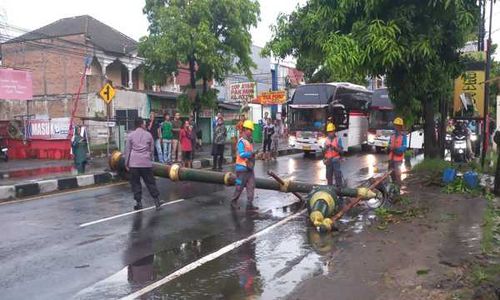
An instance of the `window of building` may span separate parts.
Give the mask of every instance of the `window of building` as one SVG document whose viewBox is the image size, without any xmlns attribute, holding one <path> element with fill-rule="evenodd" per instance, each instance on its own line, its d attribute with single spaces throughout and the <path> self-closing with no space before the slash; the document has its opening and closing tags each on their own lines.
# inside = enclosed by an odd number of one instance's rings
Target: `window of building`
<svg viewBox="0 0 500 300">
<path fill-rule="evenodd" d="M 138 110 L 134 109 L 128 109 L 126 110 L 116 110 L 115 113 L 116 119 L 116 123 L 119 125 L 124 125 L 126 131 L 130 131 L 135 129 L 134 124 L 136 118 L 138 118 Z"/>
</svg>

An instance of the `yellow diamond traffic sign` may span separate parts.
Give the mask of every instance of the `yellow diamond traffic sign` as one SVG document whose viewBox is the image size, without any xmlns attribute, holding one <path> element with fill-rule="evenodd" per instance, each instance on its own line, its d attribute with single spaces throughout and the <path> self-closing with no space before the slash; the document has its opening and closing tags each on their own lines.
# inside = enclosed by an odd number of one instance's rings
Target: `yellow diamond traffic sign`
<svg viewBox="0 0 500 300">
<path fill-rule="evenodd" d="M 108 83 L 106 83 L 100 91 L 99 94 L 102 99 L 108 104 L 112 101 L 115 95 L 115 89 Z"/>
</svg>

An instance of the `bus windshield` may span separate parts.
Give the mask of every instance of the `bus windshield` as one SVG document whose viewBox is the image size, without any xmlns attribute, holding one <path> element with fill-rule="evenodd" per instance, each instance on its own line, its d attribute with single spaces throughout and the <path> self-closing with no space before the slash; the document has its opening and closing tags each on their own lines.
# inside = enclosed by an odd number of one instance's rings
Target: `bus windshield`
<svg viewBox="0 0 500 300">
<path fill-rule="evenodd" d="M 374 110 L 370 112 L 369 123 L 369 128 L 372 129 L 391 129 L 393 128 L 392 123 L 393 120 L 395 115 L 393 110 Z"/>
<path fill-rule="evenodd" d="M 289 118 L 290 128 L 293 131 L 323 131 L 325 126 L 326 118 L 326 108 L 290 108 Z"/>
</svg>

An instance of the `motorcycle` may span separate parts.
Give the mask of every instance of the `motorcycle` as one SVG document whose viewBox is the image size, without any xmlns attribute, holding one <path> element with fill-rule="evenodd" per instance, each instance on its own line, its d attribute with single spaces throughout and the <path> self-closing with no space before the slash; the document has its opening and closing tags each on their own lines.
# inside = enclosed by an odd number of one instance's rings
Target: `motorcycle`
<svg viewBox="0 0 500 300">
<path fill-rule="evenodd" d="M 457 162 L 467 162 L 468 154 L 467 143 L 467 139 L 468 137 L 466 133 L 462 131 L 457 131 L 453 133 L 451 146 L 451 157 L 452 161 Z"/>
<path fill-rule="evenodd" d="M 9 158 L 8 155 L 8 147 L 4 145 L 2 145 L 1 141 L 2 141 L 0 137 L 0 157 L 3 158 L 4 161 L 7 162 Z"/>
<path fill-rule="evenodd" d="M 445 138 L 445 149 L 451 150 L 452 140 L 452 135 L 450 133 L 446 133 Z"/>
</svg>

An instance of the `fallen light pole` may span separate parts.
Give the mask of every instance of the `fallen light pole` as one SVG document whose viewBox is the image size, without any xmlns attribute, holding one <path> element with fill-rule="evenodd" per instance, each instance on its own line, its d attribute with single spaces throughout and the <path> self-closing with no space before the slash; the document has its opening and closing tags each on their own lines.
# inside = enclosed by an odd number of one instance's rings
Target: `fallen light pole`
<svg viewBox="0 0 500 300">
<path fill-rule="evenodd" d="M 384 174 L 382 177 L 377 178 L 370 188 L 344 188 L 338 189 L 333 186 L 320 185 L 279 178 L 275 173 L 268 173 L 275 179 L 263 178 L 256 178 L 256 188 L 262 189 L 279 191 L 287 193 L 292 193 L 302 200 L 304 198 L 298 193 L 307 193 L 306 200 L 309 213 L 309 218 L 314 226 L 320 231 L 330 231 L 334 222 L 360 201 L 375 198 L 379 196 L 380 192 L 373 192 L 387 177 L 389 173 Z M 173 181 L 188 181 L 208 183 L 221 184 L 228 186 L 234 186 L 236 182 L 236 175 L 231 172 L 218 172 L 203 170 L 184 168 L 176 164 L 172 165 L 168 165 L 157 163 L 153 163 L 153 175 L 160 177 L 167 178 Z M 119 151 L 114 151 L 109 160 L 109 165 L 112 170 L 117 172 L 122 175 L 127 173 L 123 156 Z M 338 199 L 342 197 L 356 198 L 348 205 L 349 209 L 342 209 Z"/>
</svg>

